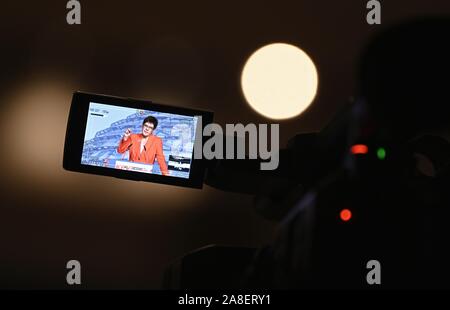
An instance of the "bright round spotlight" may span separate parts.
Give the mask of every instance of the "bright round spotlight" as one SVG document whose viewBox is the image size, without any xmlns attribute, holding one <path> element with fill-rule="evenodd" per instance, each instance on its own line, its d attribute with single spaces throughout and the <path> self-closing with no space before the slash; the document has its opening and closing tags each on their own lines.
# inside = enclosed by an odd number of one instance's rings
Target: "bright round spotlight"
<svg viewBox="0 0 450 310">
<path fill-rule="evenodd" d="M 294 117 L 300 114 L 311 104 L 315 97 L 318 85 L 318 76 L 316 68 L 313 62 L 307 54 L 296 46 L 282 43 L 276 43 L 262 47 L 252 54 L 244 66 L 241 78 L 241 85 L 245 98 L 251 107 L 259 113 L 269 118 L 276 119 L 285 119 Z"/>
</svg>

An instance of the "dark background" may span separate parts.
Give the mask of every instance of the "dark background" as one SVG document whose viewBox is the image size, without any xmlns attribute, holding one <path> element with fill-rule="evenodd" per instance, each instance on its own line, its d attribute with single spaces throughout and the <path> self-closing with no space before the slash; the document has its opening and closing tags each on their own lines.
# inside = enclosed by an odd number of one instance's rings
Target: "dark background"
<svg viewBox="0 0 450 310">
<path fill-rule="evenodd" d="M 148 1 L 82 1 L 82 25 L 69 26 L 66 22 L 66 1 L 3 1 L 0 5 L 0 139 L 1 143 L 0 226 L 0 288 L 66 288 L 66 262 L 74 258 L 81 262 L 83 288 L 159 288 L 165 265 L 187 252 L 208 244 L 260 246 L 270 242 L 276 225 L 257 215 L 252 208 L 252 196 L 221 192 L 206 185 L 203 191 L 66 172 L 62 168 L 62 155 L 66 124 L 72 91 L 79 90 L 152 100 L 162 103 L 213 110 L 217 123 L 266 123 L 271 122 L 256 113 L 244 102 L 239 83 L 242 66 L 253 51 L 267 43 L 282 42 L 294 44 L 306 51 L 316 64 L 319 72 L 319 92 L 313 105 L 299 117 L 280 122 L 281 147 L 296 133 L 320 130 L 355 92 L 358 55 L 371 35 L 389 25 L 417 16 L 450 13 L 450 1 L 382 1 L 382 26 L 366 24 L 366 1 Z"/>
</svg>

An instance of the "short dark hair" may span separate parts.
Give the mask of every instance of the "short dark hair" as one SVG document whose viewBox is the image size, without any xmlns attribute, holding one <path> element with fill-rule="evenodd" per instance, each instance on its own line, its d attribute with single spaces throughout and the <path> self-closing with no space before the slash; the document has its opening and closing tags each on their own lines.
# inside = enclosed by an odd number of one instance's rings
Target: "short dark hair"
<svg viewBox="0 0 450 310">
<path fill-rule="evenodd" d="M 142 125 L 144 126 L 144 124 L 148 122 L 153 124 L 154 126 L 153 130 L 154 128 L 155 130 L 158 124 L 158 120 L 155 117 L 151 116 L 147 116 L 149 117 L 146 117 L 143 121 Z"/>
</svg>

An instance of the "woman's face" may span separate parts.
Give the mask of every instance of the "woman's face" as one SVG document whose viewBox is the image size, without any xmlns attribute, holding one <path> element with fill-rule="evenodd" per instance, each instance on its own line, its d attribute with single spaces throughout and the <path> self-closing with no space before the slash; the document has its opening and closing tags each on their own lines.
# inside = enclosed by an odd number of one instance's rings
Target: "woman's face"
<svg viewBox="0 0 450 310">
<path fill-rule="evenodd" d="M 154 125 L 152 123 L 148 122 L 144 123 L 144 124 L 142 128 L 142 135 L 145 137 L 147 137 L 152 134 L 152 133 L 154 129 Z"/>
</svg>

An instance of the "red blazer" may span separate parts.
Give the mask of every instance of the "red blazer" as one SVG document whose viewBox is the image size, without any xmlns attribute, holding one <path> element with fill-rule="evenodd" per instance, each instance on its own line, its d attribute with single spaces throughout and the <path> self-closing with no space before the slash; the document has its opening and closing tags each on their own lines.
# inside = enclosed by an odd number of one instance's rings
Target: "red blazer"
<svg viewBox="0 0 450 310">
<path fill-rule="evenodd" d="M 147 142 L 141 154 L 140 149 L 141 141 L 143 138 L 143 134 L 131 134 L 129 138 L 125 142 L 122 138 L 117 149 L 118 153 L 124 153 L 129 149 L 129 160 L 133 162 L 139 162 L 149 164 L 153 164 L 156 158 L 160 167 L 161 173 L 164 175 L 169 175 L 169 174 L 163 151 L 162 143 L 162 139 L 154 135 L 150 135 Z"/>
</svg>

